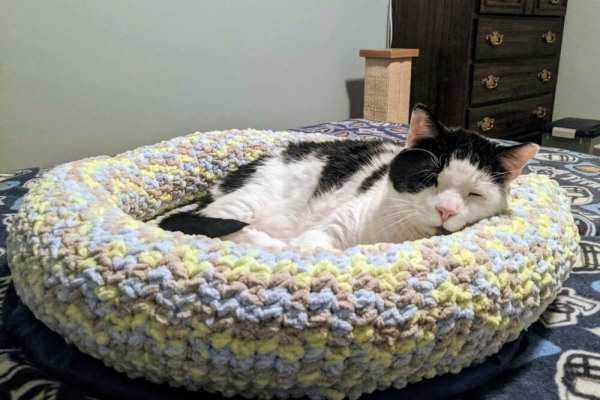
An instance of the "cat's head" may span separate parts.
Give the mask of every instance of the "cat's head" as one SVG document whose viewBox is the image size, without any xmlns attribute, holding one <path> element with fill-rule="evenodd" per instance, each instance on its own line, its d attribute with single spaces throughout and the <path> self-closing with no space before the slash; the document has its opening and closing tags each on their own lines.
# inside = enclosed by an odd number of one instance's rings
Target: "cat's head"
<svg viewBox="0 0 600 400">
<path fill-rule="evenodd" d="M 436 120 L 428 109 L 418 104 L 412 111 L 406 149 L 393 159 L 389 175 L 394 189 L 402 195 L 397 199 L 410 209 L 412 220 L 427 227 L 441 229 L 453 232 L 482 219 L 505 211 L 507 207 L 508 184 L 521 174 L 523 167 L 537 153 L 539 146 L 533 143 L 521 144 L 513 146 L 502 146 L 476 133 L 459 128 L 448 128 Z"/>
</svg>

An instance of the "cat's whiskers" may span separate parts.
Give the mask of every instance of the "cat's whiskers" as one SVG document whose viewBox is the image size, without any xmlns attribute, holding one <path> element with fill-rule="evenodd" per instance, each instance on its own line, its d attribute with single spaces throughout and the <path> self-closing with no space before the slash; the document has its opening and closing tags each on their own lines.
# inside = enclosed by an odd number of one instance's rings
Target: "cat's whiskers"
<svg viewBox="0 0 600 400">
<path fill-rule="evenodd" d="M 386 208 L 393 209 L 403 209 L 407 208 L 410 210 L 414 204 L 414 202 L 412 201 L 401 199 L 395 199 L 395 200 L 391 202 L 391 204 L 386 205 Z"/>
<path fill-rule="evenodd" d="M 411 217 L 416 213 L 412 210 L 403 209 L 402 211 L 398 210 L 389 210 L 392 212 L 387 212 L 383 213 L 380 215 L 376 216 L 375 221 L 373 221 L 377 223 L 380 222 L 386 222 L 392 219 L 400 218 Z"/>
<path fill-rule="evenodd" d="M 411 217 L 413 215 L 407 214 L 392 214 L 386 213 L 386 214 L 378 216 L 373 221 L 377 227 L 377 229 L 381 229 L 381 228 L 398 219 L 402 219 Z"/>
<path fill-rule="evenodd" d="M 386 209 L 387 208 L 401 209 L 408 206 L 409 207 L 413 204 L 409 201 L 403 201 L 401 202 L 395 202 L 392 204 L 386 205 Z"/>
<path fill-rule="evenodd" d="M 395 208 L 388 208 L 385 212 L 384 211 L 380 217 L 380 219 L 386 218 L 386 219 L 390 218 L 394 218 L 403 217 L 407 215 L 411 215 L 416 214 L 416 210 L 412 209 L 408 209 L 404 207 L 400 209 L 399 208 L 393 209 Z"/>
<path fill-rule="evenodd" d="M 386 218 L 385 219 L 404 217 L 409 216 L 411 216 L 417 213 L 413 211 L 409 211 L 407 212 L 397 212 L 387 213 L 381 216 L 380 219 Z"/>
<path fill-rule="evenodd" d="M 389 230 L 393 227 L 408 220 L 412 218 L 416 213 L 412 212 L 411 212 L 407 214 L 397 215 L 393 215 L 387 214 L 386 213 L 385 218 L 388 222 L 391 218 L 391 221 L 384 225 L 379 227 L 380 230 L 383 231 Z M 401 218 L 397 218 L 401 216 Z"/>
<path fill-rule="evenodd" d="M 405 216 L 405 218 L 402 218 L 398 220 L 396 220 L 381 228 L 380 231 L 382 235 L 387 235 L 390 233 L 392 234 L 389 236 L 395 236 L 394 233 L 394 228 L 404 223 L 412 217 L 413 216 Z M 403 231 L 406 232 L 410 232 L 414 230 L 412 226 L 408 225 L 403 227 Z M 400 239 L 404 240 L 408 238 L 404 235 L 403 237 L 397 237 L 397 240 Z"/>
</svg>

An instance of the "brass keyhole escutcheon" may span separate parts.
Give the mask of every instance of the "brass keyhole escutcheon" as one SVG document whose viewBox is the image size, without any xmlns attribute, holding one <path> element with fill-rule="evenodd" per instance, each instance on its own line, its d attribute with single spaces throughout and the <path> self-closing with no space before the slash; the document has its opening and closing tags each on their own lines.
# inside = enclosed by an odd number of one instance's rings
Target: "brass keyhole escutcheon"
<svg viewBox="0 0 600 400">
<path fill-rule="evenodd" d="M 501 33 L 497 31 L 493 31 L 492 33 L 486 35 L 486 39 L 489 44 L 493 47 L 497 47 L 502 45 L 504 40 L 504 34 Z"/>
<path fill-rule="evenodd" d="M 478 121 L 477 125 L 480 130 L 484 132 L 490 131 L 494 128 L 495 120 L 494 118 L 485 116 L 482 120 Z"/>
<path fill-rule="evenodd" d="M 541 82 L 545 83 L 550 81 L 552 78 L 552 72 L 549 70 L 545 68 L 538 73 L 538 78 Z"/>
<path fill-rule="evenodd" d="M 549 31 L 547 32 L 545 32 L 542 36 L 543 41 L 548 44 L 551 44 L 555 42 L 557 37 L 555 32 Z"/>
<path fill-rule="evenodd" d="M 482 85 L 486 88 L 490 90 L 497 88 L 500 80 L 500 76 L 495 76 L 491 74 L 481 80 Z"/>
</svg>

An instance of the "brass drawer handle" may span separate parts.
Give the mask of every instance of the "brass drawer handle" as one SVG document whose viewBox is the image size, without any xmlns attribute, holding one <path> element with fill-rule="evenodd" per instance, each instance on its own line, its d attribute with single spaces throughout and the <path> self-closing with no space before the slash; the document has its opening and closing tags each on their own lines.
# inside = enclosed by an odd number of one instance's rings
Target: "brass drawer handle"
<svg viewBox="0 0 600 400">
<path fill-rule="evenodd" d="M 495 118 L 488 117 L 484 117 L 483 119 L 477 122 L 477 126 L 481 131 L 486 132 L 492 130 L 494 127 L 495 122 Z"/>
<path fill-rule="evenodd" d="M 533 113 L 537 118 L 542 119 L 546 118 L 546 117 L 548 114 L 548 110 L 546 107 L 538 106 L 533 112 Z"/>
<path fill-rule="evenodd" d="M 491 74 L 481 80 L 482 85 L 486 88 L 490 90 L 497 88 L 500 80 L 500 77 Z"/>
<path fill-rule="evenodd" d="M 547 31 L 549 32 L 545 32 L 542 36 L 543 41 L 548 44 L 551 44 L 555 42 L 557 37 L 555 33 L 551 31 Z"/>
<path fill-rule="evenodd" d="M 537 76 L 540 81 L 544 83 L 549 82 L 551 79 L 552 81 L 552 75 L 551 71 L 545 68 L 539 72 Z"/>
<path fill-rule="evenodd" d="M 502 45 L 504 40 L 504 34 L 501 33 L 497 31 L 493 31 L 492 33 L 486 35 L 486 39 L 489 44 L 493 47 L 497 47 Z"/>
</svg>

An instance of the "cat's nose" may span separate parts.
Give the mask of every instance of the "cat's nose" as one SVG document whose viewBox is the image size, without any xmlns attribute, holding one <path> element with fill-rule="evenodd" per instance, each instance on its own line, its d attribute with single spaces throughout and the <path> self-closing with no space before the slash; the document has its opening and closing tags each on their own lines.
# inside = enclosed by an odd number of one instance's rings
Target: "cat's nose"
<svg viewBox="0 0 600 400">
<path fill-rule="evenodd" d="M 435 207 L 439 214 L 442 221 L 442 223 L 444 223 L 449 219 L 457 214 L 457 210 L 456 209 L 438 205 L 438 206 Z"/>
</svg>

